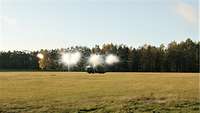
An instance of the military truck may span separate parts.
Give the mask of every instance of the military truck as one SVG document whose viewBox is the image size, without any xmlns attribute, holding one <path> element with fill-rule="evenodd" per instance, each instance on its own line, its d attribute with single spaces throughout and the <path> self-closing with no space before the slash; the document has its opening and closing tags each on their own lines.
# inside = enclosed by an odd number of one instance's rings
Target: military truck
<svg viewBox="0 0 200 113">
<path fill-rule="evenodd" d="M 103 66 L 95 66 L 97 67 L 90 66 L 86 66 L 85 70 L 90 74 L 98 73 L 103 74 L 105 73 L 105 70 Z"/>
</svg>

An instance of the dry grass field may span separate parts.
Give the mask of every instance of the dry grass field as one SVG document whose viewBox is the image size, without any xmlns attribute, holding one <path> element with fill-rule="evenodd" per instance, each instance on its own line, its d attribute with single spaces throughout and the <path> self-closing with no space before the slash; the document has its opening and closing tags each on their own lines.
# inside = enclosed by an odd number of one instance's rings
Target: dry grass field
<svg viewBox="0 0 200 113">
<path fill-rule="evenodd" d="M 83 113 L 87 112 L 94 113 L 160 113 L 198 113 L 200 104 L 199 99 L 199 73 L 115 73 L 95 74 L 79 73 L 57 72 L 0 72 L 0 113 Z"/>
</svg>

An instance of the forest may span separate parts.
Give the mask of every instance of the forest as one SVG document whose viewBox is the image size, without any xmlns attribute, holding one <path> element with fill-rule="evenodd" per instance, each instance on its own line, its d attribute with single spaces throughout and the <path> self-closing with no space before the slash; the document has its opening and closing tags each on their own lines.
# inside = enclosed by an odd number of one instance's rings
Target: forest
<svg viewBox="0 0 200 113">
<path fill-rule="evenodd" d="M 76 46 L 68 48 L 53 49 L 51 50 L 43 49 L 36 51 L 0 51 L 0 71 L 58 71 L 67 71 L 67 67 L 60 63 L 59 64 L 60 54 L 63 51 L 79 51 L 81 54 L 81 59 L 76 66 L 70 69 L 70 71 L 85 71 L 85 68 L 88 64 L 87 58 L 92 54 L 101 54 L 99 55 L 113 54 L 119 56 L 120 62 L 114 65 L 110 66 L 106 66 L 106 70 L 109 72 L 199 72 L 199 66 L 200 68 L 199 59 L 200 41 L 196 42 L 188 38 L 187 40 L 178 43 L 175 41 L 170 42 L 166 47 L 162 44 L 158 47 L 146 44 L 137 48 L 130 47 L 123 44 L 119 45 L 113 44 L 103 44 L 101 47 L 97 45 L 91 48 L 87 47 Z M 36 57 L 38 53 L 42 53 L 45 57 L 45 58 L 41 63 L 37 57 Z M 44 68 L 40 68 L 41 64 Z"/>
</svg>

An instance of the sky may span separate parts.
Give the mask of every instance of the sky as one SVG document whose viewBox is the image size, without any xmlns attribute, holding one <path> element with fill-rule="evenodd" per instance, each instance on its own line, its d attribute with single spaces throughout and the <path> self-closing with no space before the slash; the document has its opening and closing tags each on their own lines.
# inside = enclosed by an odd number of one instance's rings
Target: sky
<svg viewBox="0 0 200 113">
<path fill-rule="evenodd" d="M 170 42 L 175 40 L 179 42 L 189 38 L 195 41 L 199 41 L 198 28 L 199 23 L 198 22 L 199 13 L 198 4 L 199 6 L 198 0 L 0 0 L 0 51 L 13 50 L 28 50 L 51 49 L 61 48 L 73 46 L 85 46 L 92 47 L 97 44 L 101 45 L 105 43 L 124 44 L 134 47 L 138 47 L 147 44 L 158 46 L 162 43 L 166 45 Z"/>
</svg>

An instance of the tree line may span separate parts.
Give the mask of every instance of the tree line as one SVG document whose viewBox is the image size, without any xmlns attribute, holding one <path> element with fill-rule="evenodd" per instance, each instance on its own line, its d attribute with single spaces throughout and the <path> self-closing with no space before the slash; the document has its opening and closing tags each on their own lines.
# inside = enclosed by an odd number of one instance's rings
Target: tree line
<svg viewBox="0 0 200 113">
<path fill-rule="evenodd" d="M 13 70 L 34 70 L 36 71 L 41 70 L 41 66 L 43 67 L 42 70 L 55 71 L 65 71 L 68 69 L 63 64 L 59 62 L 61 57 L 60 52 L 67 51 L 77 51 L 81 52 L 82 56 L 80 61 L 75 67 L 71 68 L 71 71 L 85 71 L 85 67 L 88 65 L 87 58 L 92 54 L 100 54 L 104 55 L 109 54 L 114 54 L 118 56 L 120 60 L 120 62 L 114 65 L 110 66 L 106 66 L 106 71 L 123 72 L 199 72 L 200 63 L 199 62 L 199 58 L 200 42 L 195 42 L 190 39 L 188 39 L 179 43 L 173 41 L 167 45 L 167 48 L 162 44 L 158 47 L 146 44 L 140 47 L 136 48 L 130 47 L 123 45 L 105 44 L 101 47 L 97 45 L 92 48 L 76 46 L 74 47 L 58 49 L 47 50 L 33 51 L 6 51 L 8 52 L 2 51 L 0 53 L 0 71 Z M 38 53 L 43 53 L 45 58 L 42 62 L 36 57 Z"/>
</svg>

